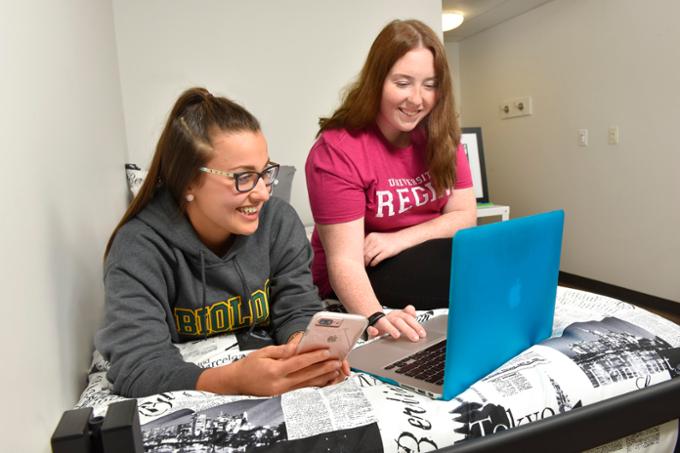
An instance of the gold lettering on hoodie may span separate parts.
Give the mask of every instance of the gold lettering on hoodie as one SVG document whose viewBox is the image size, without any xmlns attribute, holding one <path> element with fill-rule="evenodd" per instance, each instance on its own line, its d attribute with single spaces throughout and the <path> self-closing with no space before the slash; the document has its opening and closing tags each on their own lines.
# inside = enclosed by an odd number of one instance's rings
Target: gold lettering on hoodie
<svg viewBox="0 0 680 453">
<path fill-rule="evenodd" d="M 232 332 L 249 326 L 253 324 L 261 324 L 269 318 L 269 279 L 264 283 L 264 289 L 259 289 L 251 293 L 247 303 L 243 303 L 241 294 L 234 296 L 225 301 L 217 301 L 206 306 L 205 320 L 208 336 Z M 194 309 L 184 308 L 173 308 L 177 332 L 181 335 L 188 336 L 204 336 L 206 330 L 203 325 L 204 318 L 202 307 Z"/>
</svg>

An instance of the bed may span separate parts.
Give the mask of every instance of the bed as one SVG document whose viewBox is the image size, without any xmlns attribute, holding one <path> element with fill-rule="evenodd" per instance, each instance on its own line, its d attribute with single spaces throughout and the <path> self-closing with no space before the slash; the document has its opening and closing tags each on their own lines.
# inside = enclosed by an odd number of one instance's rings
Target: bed
<svg viewBox="0 0 680 453">
<path fill-rule="evenodd" d="M 671 452 L 677 448 L 680 395 L 680 325 L 625 302 L 587 292 L 558 287 L 552 338 L 524 351 L 450 401 L 438 401 L 377 380 L 368 375 L 354 372 L 346 381 L 330 387 L 301 389 L 271 398 L 224 396 L 195 391 L 168 392 L 137 399 L 142 444 L 145 452 L 320 451 L 371 452 L 543 451 L 578 451 L 597 446 L 596 452 L 630 451 Z M 240 351 L 234 336 L 229 335 L 178 345 L 185 359 L 203 367 L 216 366 L 238 360 L 250 351 Z M 105 415 L 108 405 L 124 399 L 111 393 L 111 386 L 105 376 L 108 364 L 95 350 L 86 388 L 75 407 L 91 407 L 95 416 Z M 447 310 L 419 311 L 420 321 L 443 314 Z"/>
<path fill-rule="evenodd" d="M 549 339 L 526 350 L 468 388 L 451 401 L 439 401 L 381 382 L 366 374 L 354 372 L 345 382 L 326 388 L 306 388 L 271 398 L 224 396 L 195 391 L 168 392 L 137 399 L 133 407 L 138 450 L 148 452 L 279 452 L 410 452 L 582 451 L 593 447 L 593 452 L 680 452 L 679 430 L 680 400 L 680 326 L 636 306 L 612 298 L 558 286 L 553 332 Z M 100 424 L 109 407 L 119 410 L 125 399 L 112 393 L 106 374 L 109 364 L 95 350 L 88 376 L 88 383 L 75 407 L 81 416 Z M 219 366 L 242 358 L 250 351 L 241 351 L 233 334 L 177 345 L 185 359 L 204 367 Z M 132 195 L 143 181 L 146 172 L 128 163 L 125 172 Z M 295 168 L 288 166 L 275 195 L 287 199 Z M 421 321 L 447 313 L 445 309 L 417 313 Z M 85 445 L 81 451 L 99 451 Z M 133 419 L 126 413 L 127 424 Z M 116 453 L 128 450 L 117 448 Z"/>
</svg>

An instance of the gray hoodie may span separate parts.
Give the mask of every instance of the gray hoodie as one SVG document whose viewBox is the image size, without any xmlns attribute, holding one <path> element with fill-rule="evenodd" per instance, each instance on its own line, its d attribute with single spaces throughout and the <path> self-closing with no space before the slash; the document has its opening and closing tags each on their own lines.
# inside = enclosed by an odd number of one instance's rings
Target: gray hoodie
<svg viewBox="0 0 680 453">
<path fill-rule="evenodd" d="M 318 292 L 312 281 L 310 270 L 312 252 L 302 224 L 292 207 L 280 199 L 272 198 L 261 209 L 258 230 L 251 236 L 235 236 L 226 256 L 218 257 L 202 243 L 168 192 L 161 189 L 147 207 L 118 231 L 105 264 L 104 279 L 106 294 L 105 321 L 95 337 L 95 346 L 112 365 L 106 377 L 113 383 L 114 393 L 135 397 L 173 390 L 194 389 L 202 368 L 184 361 L 174 343 L 199 339 L 208 336 L 247 330 L 253 323 L 265 326 L 276 342 L 282 344 L 296 331 L 304 330 L 311 316 L 321 308 Z"/>
</svg>

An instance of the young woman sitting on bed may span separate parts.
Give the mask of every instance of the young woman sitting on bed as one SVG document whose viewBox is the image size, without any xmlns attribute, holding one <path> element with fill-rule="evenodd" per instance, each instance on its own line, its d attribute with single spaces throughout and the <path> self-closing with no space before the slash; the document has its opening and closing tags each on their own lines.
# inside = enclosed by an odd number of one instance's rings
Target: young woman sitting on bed
<svg viewBox="0 0 680 453">
<path fill-rule="evenodd" d="M 321 119 L 318 137 L 309 154 L 306 165 L 307 187 L 315 225 L 312 241 L 314 252 L 312 271 L 323 298 L 337 296 L 348 311 L 368 316 L 376 322 L 368 331 L 372 335 L 387 333 L 396 338 L 403 334 L 414 341 L 426 334 L 415 318 L 414 304 L 419 309 L 448 307 L 451 237 L 460 229 L 476 225 L 476 205 L 468 161 L 459 140 L 460 135 L 454 108 L 451 80 L 444 48 L 440 40 L 428 26 L 416 20 L 396 21 L 388 24 L 375 39 L 357 81 L 348 88 L 341 105 L 330 117 Z M 383 317 L 381 305 L 400 308 Z"/>
<path fill-rule="evenodd" d="M 95 337 L 95 346 L 112 365 L 107 376 L 118 394 L 135 397 L 173 390 L 193 389 L 225 394 L 275 395 L 304 386 L 322 386 L 339 380 L 349 373 L 348 364 L 329 359 L 325 350 L 295 355 L 295 347 L 311 316 L 322 308 L 317 291 L 311 280 L 310 265 L 312 253 L 302 224 L 290 205 L 269 195 L 279 167 L 269 159 L 267 144 L 257 120 L 242 107 L 223 97 L 215 97 L 203 88 L 192 88 L 183 93 L 176 102 L 161 135 L 145 182 L 110 238 L 106 248 L 104 276 L 106 299 L 104 324 Z M 229 365 L 205 369 L 184 361 L 174 343 L 200 339 L 224 333 L 237 333 L 242 340 L 255 339 L 262 348 Z"/>
</svg>

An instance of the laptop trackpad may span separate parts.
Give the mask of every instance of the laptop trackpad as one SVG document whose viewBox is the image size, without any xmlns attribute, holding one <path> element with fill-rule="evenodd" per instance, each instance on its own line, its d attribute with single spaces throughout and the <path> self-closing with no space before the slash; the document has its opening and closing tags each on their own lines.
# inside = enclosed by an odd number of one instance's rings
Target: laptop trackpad
<svg viewBox="0 0 680 453">
<path fill-rule="evenodd" d="M 403 336 L 396 340 L 386 337 L 380 339 L 363 346 L 356 348 L 351 352 L 349 357 L 350 365 L 358 369 L 369 371 L 370 370 L 375 370 L 377 364 L 381 368 L 393 362 L 422 350 L 440 341 L 446 337 L 447 325 L 448 316 L 444 315 L 429 320 L 422 325 L 427 331 L 427 337 L 414 342 Z"/>
</svg>

